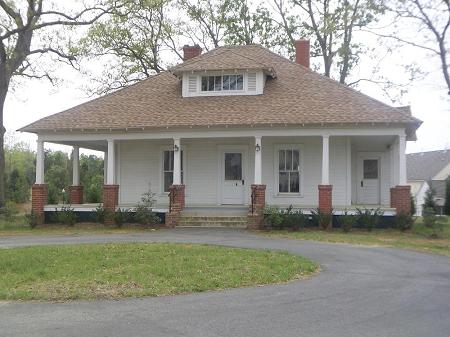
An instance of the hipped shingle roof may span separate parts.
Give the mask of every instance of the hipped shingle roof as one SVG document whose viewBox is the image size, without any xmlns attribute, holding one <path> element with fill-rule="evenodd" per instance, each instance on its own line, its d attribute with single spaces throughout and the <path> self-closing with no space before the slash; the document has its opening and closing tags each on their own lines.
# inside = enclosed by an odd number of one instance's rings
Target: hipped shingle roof
<svg viewBox="0 0 450 337">
<path fill-rule="evenodd" d="M 173 69 L 151 77 L 133 85 L 39 120 L 19 130 L 38 133 L 56 130 L 108 130 L 142 128 L 164 128 L 168 127 L 262 125 L 278 124 L 307 125 L 360 123 L 375 124 L 404 124 L 411 133 L 420 125 L 420 121 L 401 109 L 392 107 L 305 68 L 258 45 L 220 48 L 192 59 Z M 263 95 L 244 96 L 182 97 L 181 88 L 181 81 L 173 72 L 188 70 L 209 69 L 214 70 L 231 66 L 238 69 L 257 68 L 267 71 L 272 69 L 277 78 L 267 77 Z"/>
</svg>

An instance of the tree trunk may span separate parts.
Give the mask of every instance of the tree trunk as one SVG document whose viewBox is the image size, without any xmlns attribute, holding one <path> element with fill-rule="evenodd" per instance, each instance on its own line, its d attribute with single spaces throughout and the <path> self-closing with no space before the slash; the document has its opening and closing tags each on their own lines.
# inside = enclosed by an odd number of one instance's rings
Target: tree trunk
<svg viewBox="0 0 450 337">
<path fill-rule="evenodd" d="M 8 85 L 5 83 L 1 83 L 0 86 L 0 208 L 5 207 L 5 163 L 4 146 L 4 142 L 5 128 L 3 124 L 3 115 L 4 105 L 8 89 Z M 3 75 L 0 71 L 0 78 L 2 74 Z"/>
</svg>

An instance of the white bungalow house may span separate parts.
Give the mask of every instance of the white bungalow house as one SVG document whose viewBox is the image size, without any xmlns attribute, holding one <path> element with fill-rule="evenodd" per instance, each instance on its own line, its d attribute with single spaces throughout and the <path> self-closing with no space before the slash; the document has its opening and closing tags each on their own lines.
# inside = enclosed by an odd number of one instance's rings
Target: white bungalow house
<svg viewBox="0 0 450 337">
<path fill-rule="evenodd" d="M 296 43 L 296 63 L 258 45 L 221 47 L 203 54 L 199 46 L 184 46 L 185 62 L 169 70 L 128 87 L 32 123 L 20 130 L 38 135 L 36 181 L 33 190 L 33 211 L 40 214 L 46 209 L 46 187 L 44 179 L 44 143 L 48 142 L 73 146 L 75 155 L 71 193 L 72 206 L 83 208 L 77 156 L 79 147 L 105 151 L 105 171 L 104 206 L 111 209 L 136 204 L 149 185 L 157 195 L 157 209 L 167 212 L 166 223 L 175 226 L 181 217 L 190 212 L 199 215 L 205 210 L 224 211 L 247 214 L 251 227 L 260 225 L 263 204 L 296 207 L 306 209 L 319 208 L 325 211 L 351 209 L 358 205 L 382 208 L 394 215 L 395 211 L 410 212 L 410 189 L 406 180 L 405 142 L 415 139 L 415 132 L 421 122 L 412 116 L 408 108 L 395 108 L 338 83 L 309 69 L 309 41 L 301 40 Z"/>
</svg>

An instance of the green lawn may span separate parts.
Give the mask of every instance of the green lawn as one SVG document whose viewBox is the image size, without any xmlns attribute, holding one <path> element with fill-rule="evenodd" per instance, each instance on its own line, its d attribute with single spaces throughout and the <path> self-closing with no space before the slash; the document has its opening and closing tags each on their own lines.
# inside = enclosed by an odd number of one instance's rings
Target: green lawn
<svg viewBox="0 0 450 337">
<path fill-rule="evenodd" d="M 284 230 L 262 231 L 261 233 L 268 236 L 279 237 L 336 243 L 345 243 L 361 245 L 397 247 L 441 254 L 450 256 L 450 218 L 446 218 L 445 223 L 442 238 L 436 239 L 430 238 L 431 230 L 423 225 L 418 218 L 412 229 L 406 232 L 402 232 L 393 229 L 383 230 L 374 230 L 370 232 L 363 230 L 354 230 L 349 233 L 345 233 L 338 229 L 331 231 L 325 231 L 314 229 L 308 229 L 301 231 L 295 232 Z"/>
<path fill-rule="evenodd" d="M 52 224 L 39 226 L 33 229 L 28 225 L 25 216 L 19 215 L 10 219 L 6 219 L 0 216 L 0 236 L 32 235 L 66 235 L 89 234 L 110 234 L 138 232 L 146 230 L 147 232 L 149 228 L 144 226 L 133 224 L 132 225 L 126 224 L 121 228 L 118 228 L 114 226 L 107 226 L 97 223 L 78 223 L 73 226 L 67 226 L 59 224 Z"/>
<path fill-rule="evenodd" d="M 94 244 L 90 245 L 43 246 L 9 249 L 0 249 L 0 300 L 54 300 L 115 298 L 133 296 L 153 296 L 168 295 L 284 282 L 309 276 L 317 270 L 318 266 L 308 259 L 283 252 L 276 252 L 203 245 L 171 244 Z"/>
</svg>

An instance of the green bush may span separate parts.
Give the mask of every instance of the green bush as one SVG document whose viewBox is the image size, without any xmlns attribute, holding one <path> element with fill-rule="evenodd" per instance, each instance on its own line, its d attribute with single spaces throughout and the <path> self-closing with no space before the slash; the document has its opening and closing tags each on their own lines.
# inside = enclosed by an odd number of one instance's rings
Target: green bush
<svg viewBox="0 0 450 337">
<path fill-rule="evenodd" d="M 153 206 L 155 203 L 155 193 L 151 192 L 151 187 L 149 187 L 148 191 L 142 194 L 141 200 L 135 208 L 134 220 L 138 223 L 144 225 L 150 225 L 157 224 L 161 223 L 161 219 L 152 211 Z"/>
<path fill-rule="evenodd" d="M 439 238 L 441 237 L 443 233 L 443 229 L 444 225 L 443 224 L 438 218 L 435 213 L 434 209 L 430 207 L 426 208 L 424 208 L 423 213 L 423 223 L 426 227 L 431 229 L 431 235 L 429 235 L 433 238 Z"/>
<path fill-rule="evenodd" d="M 333 211 L 329 212 L 324 212 L 319 209 L 311 210 L 314 223 L 322 229 L 327 230 L 331 228 L 333 216 Z"/>
<path fill-rule="evenodd" d="M 413 225 L 414 221 L 414 219 L 412 215 L 408 213 L 404 212 L 400 212 L 396 214 L 395 219 L 395 227 L 401 231 L 405 231 L 411 229 Z"/>
<path fill-rule="evenodd" d="M 282 214 L 279 208 L 275 206 L 266 205 L 264 209 L 264 219 L 265 225 L 270 227 L 273 228 L 281 228 L 284 219 Z"/>
<path fill-rule="evenodd" d="M 357 211 L 358 221 L 362 227 L 370 231 L 378 225 L 384 213 L 380 208 L 372 209 L 361 209 L 357 208 Z"/>
<path fill-rule="evenodd" d="M 356 223 L 358 219 L 358 216 L 348 213 L 347 209 L 342 215 L 338 217 L 338 221 L 343 232 L 347 233 L 351 231 Z"/>
<path fill-rule="evenodd" d="M 38 225 L 42 223 L 43 223 L 43 215 L 38 214 L 31 212 L 33 213 L 27 214 L 26 215 L 26 220 L 28 224 L 31 228 L 35 228 Z"/>
<path fill-rule="evenodd" d="M 54 220 L 55 222 L 69 226 L 74 226 L 77 220 L 77 218 L 73 208 L 70 207 L 70 205 L 65 205 L 67 206 L 62 206 L 60 210 L 55 209 Z"/>
<path fill-rule="evenodd" d="M 100 205 L 96 207 L 94 213 L 94 218 L 95 222 L 103 224 L 107 221 L 105 220 L 110 220 L 115 218 L 115 214 L 109 210 L 104 208 L 102 205 Z"/>
<path fill-rule="evenodd" d="M 114 215 L 114 221 L 118 228 L 120 228 L 122 227 L 124 223 L 128 221 L 130 217 L 130 213 L 129 210 L 119 208 L 115 214 Z"/>
<path fill-rule="evenodd" d="M 416 200 L 414 196 L 412 194 L 411 196 L 411 215 L 416 215 L 417 210 L 416 207 Z"/>
<path fill-rule="evenodd" d="M 11 221 L 14 217 L 18 215 L 20 211 L 16 203 L 11 201 L 7 201 L 4 207 L 0 208 L 0 216 L 9 221 Z"/>
<path fill-rule="evenodd" d="M 283 219 L 283 223 L 282 221 L 283 226 L 287 228 L 292 230 L 297 231 L 304 228 L 306 224 L 308 219 L 306 215 L 300 210 L 293 210 L 293 208 L 291 204 L 285 211 L 282 215 Z"/>
</svg>

